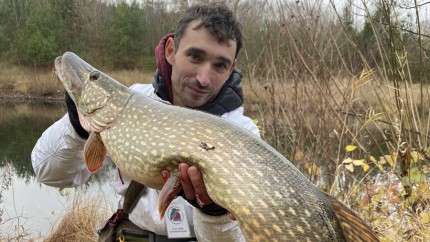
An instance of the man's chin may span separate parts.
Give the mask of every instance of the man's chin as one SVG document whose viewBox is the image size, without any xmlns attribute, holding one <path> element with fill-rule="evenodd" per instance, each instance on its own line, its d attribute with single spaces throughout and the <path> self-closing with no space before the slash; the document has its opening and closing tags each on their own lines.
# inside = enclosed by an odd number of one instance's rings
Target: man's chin
<svg viewBox="0 0 430 242">
<path fill-rule="evenodd" d="M 203 100 L 197 100 L 193 99 L 195 100 L 187 100 L 186 104 L 185 102 L 186 107 L 191 108 L 197 108 L 202 106 L 208 102 L 209 101 Z"/>
</svg>

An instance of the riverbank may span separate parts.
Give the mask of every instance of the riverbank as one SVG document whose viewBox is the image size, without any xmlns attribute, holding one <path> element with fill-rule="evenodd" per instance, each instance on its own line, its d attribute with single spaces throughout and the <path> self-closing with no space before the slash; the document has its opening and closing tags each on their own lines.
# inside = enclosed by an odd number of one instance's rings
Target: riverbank
<svg viewBox="0 0 430 242">
<path fill-rule="evenodd" d="M 64 99 L 64 93 L 59 92 L 55 94 L 49 95 L 44 95 L 44 96 L 28 94 L 19 92 L 15 90 L 6 89 L 0 88 L 0 99 L 1 101 L 22 102 L 33 101 L 54 102 L 62 102 Z"/>
<path fill-rule="evenodd" d="M 32 101 L 55 102 L 61 102 L 64 98 L 64 89 L 63 87 L 51 69 L 43 69 L 23 67 L 13 66 L 5 66 L 0 64 L 0 101 L 10 101 L 21 102 Z M 108 75 L 127 86 L 130 86 L 135 83 L 151 83 L 153 76 L 153 71 L 147 73 L 137 69 L 135 70 L 119 70 L 105 71 Z"/>
</svg>

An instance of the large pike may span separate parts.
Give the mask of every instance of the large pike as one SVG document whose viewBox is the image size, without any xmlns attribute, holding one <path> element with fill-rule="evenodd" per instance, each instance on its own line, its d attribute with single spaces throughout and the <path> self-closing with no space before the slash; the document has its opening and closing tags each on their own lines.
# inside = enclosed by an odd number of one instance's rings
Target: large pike
<svg viewBox="0 0 430 242">
<path fill-rule="evenodd" d="M 167 169 L 173 174 L 178 173 L 178 164 L 182 162 L 197 166 L 201 171 L 208 192 L 213 201 L 230 211 L 238 221 L 247 241 L 379 241 L 368 225 L 353 212 L 333 197 L 321 191 L 303 176 L 301 172 L 277 151 L 257 136 L 242 127 L 210 114 L 166 104 L 131 90 L 90 65 L 71 52 L 67 52 L 55 60 L 55 72 L 76 104 L 82 126 L 91 133 L 84 150 L 86 162 L 90 172 L 98 169 L 107 153 L 123 173 L 132 179 L 149 187 L 161 190 L 159 204 L 161 217 L 166 207 L 181 188 L 173 185 L 177 184 L 178 176 L 171 176 L 165 186 L 161 174 L 162 170 Z"/>
</svg>

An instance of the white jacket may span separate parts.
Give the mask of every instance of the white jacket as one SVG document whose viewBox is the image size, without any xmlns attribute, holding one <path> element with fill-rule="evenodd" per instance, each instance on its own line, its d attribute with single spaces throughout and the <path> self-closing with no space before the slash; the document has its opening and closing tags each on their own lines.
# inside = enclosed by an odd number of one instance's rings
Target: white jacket
<svg viewBox="0 0 430 242">
<path fill-rule="evenodd" d="M 62 188 L 79 186 L 85 183 L 89 178 L 91 174 L 87 169 L 86 165 L 83 158 L 83 148 L 86 141 L 77 134 L 71 124 L 67 114 L 49 127 L 42 135 L 37 142 L 31 154 L 32 163 L 37 179 L 42 183 L 49 186 Z M 193 209 L 193 207 L 181 197 L 177 197 L 173 202 L 184 204 L 191 231 L 194 229 L 195 234 L 199 241 L 245 241 L 238 225 L 236 221 L 230 220 L 227 215 L 221 216 L 210 216 L 203 213 L 198 209 Z M 157 234 L 167 235 L 167 233 L 165 221 L 160 221 L 157 208 L 158 191 L 153 189 L 148 189 L 148 192 L 140 198 L 136 206 L 129 216 L 130 220 L 143 229 L 149 230 Z M 243 116 L 243 108 L 241 107 L 224 114 L 221 117 L 234 122 L 248 129 L 259 136 L 259 130 L 249 117 Z M 123 196 L 131 180 L 122 174 L 124 185 L 117 174 L 113 183 L 116 191 L 121 196 L 118 207 L 122 207 Z M 131 88 L 151 97 L 159 99 L 154 92 L 152 85 L 148 84 L 135 84 Z M 108 156 L 105 161 L 105 164 L 112 162 Z"/>
</svg>

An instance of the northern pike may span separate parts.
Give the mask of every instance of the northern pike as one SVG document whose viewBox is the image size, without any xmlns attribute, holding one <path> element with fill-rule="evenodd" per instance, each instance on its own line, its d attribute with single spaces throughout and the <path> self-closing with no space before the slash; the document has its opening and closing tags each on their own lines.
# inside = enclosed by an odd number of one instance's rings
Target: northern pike
<svg viewBox="0 0 430 242">
<path fill-rule="evenodd" d="M 370 227 L 355 213 L 335 198 L 323 192 L 307 179 L 293 164 L 267 143 L 245 128 L 216 116 L 200 111 L 170 105 L 139 93 L 125 86 L 104 73 L 96 69 L 73 53 L 67 52 L 55 59 L 55 72 L 68 93 L 76 104 L 81 124 L 90 134 L 84 149 L 84 156 L 89 170 L 93 172 L 99 169 L 107 153 L 121 171 L 132 179 L 151 188 L 161 190 L 159 198 L 159 211 L 162 218 L 168 205 L 181 189 L 178 176 L 172 175 L 165 184 L 162 175 L 162 170 L 168 170 L 173 174 L 178 174 L 178 165 L 183 162 L 196 166 L 201 170 L 206 188 L 213 201 L 226 209 L 236 218 L 247 241 L 376 241 L 380 241 Z"/>
</svg>

